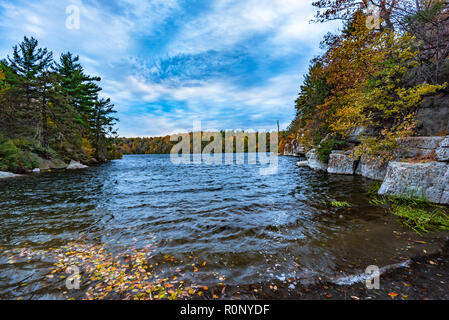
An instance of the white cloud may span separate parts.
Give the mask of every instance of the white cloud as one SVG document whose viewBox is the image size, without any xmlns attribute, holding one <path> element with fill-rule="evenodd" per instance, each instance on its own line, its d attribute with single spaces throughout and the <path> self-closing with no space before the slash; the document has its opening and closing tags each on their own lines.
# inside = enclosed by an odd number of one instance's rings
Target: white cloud
<svg viewBox="0 0 449 320">
<path fill-rule="evenodd" d="M 273 119 L 279 119 L 285 126 L 294 115 L 293 105 L 301 80 L 300 73 L 307 71 L 307 62 L 299 66 L 303 58 L 309 59 L 318 52 L 318 46 L 323 34 L 336 28 L 339 24 L 309 24 L 314 12 L 311 1 L 299 0 L 217 0 L 212 2 L 207 10 L 190 18 L 178 0 L 123 0 L 111 2 L 72 0 L 59 1 L 51 0 L 32 1 L 18 0 L 13 2 L 4 0 L 0 3 L 2 39 L 0 43 L 0 53 L 3 57 L 11 53 L 11 47 L 20 41 L 24 35 L 36 36 L 41 45 L 55 51 L 55 59 L 61 52 L 70 51 L 80 55 L 81 62 L 89 73 L 103 77 L 104 96 L 109 96 L 116 105 L 121 119 L 120 133 L 127 136 L 166 134 L 191 128 L 192 119 L 205 119 L 209 127 L 230 129 L 247 128 L 257 125 L 257 129 L 272 127 Z M 256 84 L 239 82 L 238 76 L 230 77 L 225 72 L 209 75 L 207 80 L 177 80 L 173 78 L 162 81 L 153 81 L 139 75 L 148 72 L 141 62 L 179 54 L 195 54 L 211 51 L 230 53 L 243 52 L 251 57 L 255 56 L 259 59 L 288 59 L 292 67 L 274 71 L 268 70 L 271 66 L 262 66 L 264 77 Z M 65 27 L 66 17 L 66 7 L 70 4 L 79 5 L 81 30 L 70 30 Z M 208 60 L 214 66 L 225 60 L 231 68 L 234 62 L 232 55 L 204 55 L 203 59 L 219 59 L 215 62 Z M 207 63 L 192 59 L 193 67 L 202 67 L 207 73 Z M 169 32 L 162 27 L 168 20 L 177 27 Z M 166 110 L 166 106 L 158 105 L 160 101 L 171 101 L 173 105 Z M 155 43 L 145 43 L 149 38 Z M 153 56 L 153 47 L 158 54 Z M 258 43 L 253 47 L 253 39 Z"/>
<path fill-rule="evenodd" d="M 303 41 L 310 42 L 314 39 L 318 41 L 330 28 L 334 29 L 338 24 L 329 25 L 317 24 L 310 24 L 315 12 L 310 1 L 288 0 L 247 0 L 243 1 L 227 0 L 220 0 L 215 3 L 211 12 L 200 16 L 186 24 L 169 47 L 169 52 L 174 55 L 180 52 L 195 53 L 211 50 L 220 50 L 234 45 L 256 35 L 270 34 L 271 40 L 269 44 L 273 45 L 272 53 L 290 52 L 286 48 Z M 298 46 L 293 48 L 298 50 Z"/>
</svg>

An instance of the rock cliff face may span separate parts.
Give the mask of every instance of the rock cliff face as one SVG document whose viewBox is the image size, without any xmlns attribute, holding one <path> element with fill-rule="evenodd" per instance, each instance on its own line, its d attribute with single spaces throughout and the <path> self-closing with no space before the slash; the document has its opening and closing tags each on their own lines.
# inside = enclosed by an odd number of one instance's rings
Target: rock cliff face
<svg viewBox="0 0 449 320">
<path fill-rule="evenodd" d="M 424 100 L 417 112 L 417 118 L 418 122 L 417 129 L 418 134 L 422 136 L 432 136 L 442 134 L 440 133 L 444 131 L 449 132 L 449 96 L 447 93 L 446 95 L 429 97 Z"/>
</svg>

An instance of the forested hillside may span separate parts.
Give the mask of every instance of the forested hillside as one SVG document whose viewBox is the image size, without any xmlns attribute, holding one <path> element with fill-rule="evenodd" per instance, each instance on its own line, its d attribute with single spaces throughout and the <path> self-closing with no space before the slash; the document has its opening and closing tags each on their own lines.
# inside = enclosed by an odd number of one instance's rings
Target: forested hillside
<svg viewBox="0 0 449 320">
<path fill-rule="evenodd" d="M 325 162 L 331 150 L 346 149 L 349 142 L 358 141 L 354 150 L 357 154 L 390 160 L 399 138 L 416 135 L 417 113 L 423 100 L 430 96 L 447 95 L 448 91 L 447 82 L 449 78 L 449 20 L 448 1 L 440 0 L 371 0 L 321 0 L 314 3 L 318 10 L 317 21 L 322 22 L 338 19 L 344 20 L 344 27 L 340 34 L 328 34 L 322 42 L 322 48 L 326 51 L 311 61 L 310 67 L 296 101 L 296 116 L 280 144 L 280 152 L 286 143 L 295 138 L 305 147 L 317 147 L 321 159 Z"/>
<path fill-rule="evenodd" d="M 119 138 L 115 147 L 118 152 L 125 154 L 170 154 L 177 141 L 171 141 L 169 135 L 164 137 L 136 138 Z M 243 148 L 244 152 L 248 152 L 248 136 L 243 132 L 226 132 L 223 131 L 219 132 L 202 132 L 202 143 L 201 151 L 214 140 L 210 138 L 211 136 L 220 135 L 222 142 L 222 152 L 226 152 L 226 141 L 232 143 L 232 152 L 237 152 L 237 145 L 235 136 L 242 135 L 243 140 L 239 137 L 238 141 L 243 141 Z M 266 151 L 270 152 L 270 133 L 266 133 Z M 193 132 L 189 133 L 190 141 L 190 151 L 193 152 Z M 259 140 L 257 137 L 256 142 L 256 150 L 259 151 Z"/>
<path fill-rule="evenodd" d="M 52 159 L 68 162 L 73 159 L 79 161 L 88 161 L 93 158 L 99 161 L 103 161 L 119 156 L 112 147 L 111 140 L 115 135 L 114 126 L 118 120 L 114 115 L 114 106 L 109 99 L 101 97 L 100 77 L 88 76 L 79 62 L 79 57 L 69 52 L 61 55 L 55 62 L 52 52 L 45 48 L 40 48 L 36 39 L 25 37 L 23 41 L 12 49 L 12 54 L 0 61 L 0 170 L 22 172 L 38 167 L 40 162 Z"/>
</svg>

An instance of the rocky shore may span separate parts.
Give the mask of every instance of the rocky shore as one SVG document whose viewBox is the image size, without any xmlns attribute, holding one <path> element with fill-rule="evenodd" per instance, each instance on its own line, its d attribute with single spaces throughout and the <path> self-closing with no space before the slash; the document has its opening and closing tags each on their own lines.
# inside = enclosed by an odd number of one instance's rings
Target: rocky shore
<svg viewBox="0 0 449 320">
<path fill-rule="evenodd" d="M 362 157 L 357 159 L 351 150 L 335 150 L 330 153 L 328 163 L 321 162 L 316 148 L 307 151 L 295 140 L 285 146 L 284 155 L 301 157 L 305 156 L 307 162 L 299 161 L 298 166 L 308 166 L 313 170 L 342 175 L 360 175 L 367 178 L 384 182 L 379 191 L 379 195 L 391 195 L 424 198 L 433 203 L 440 204 L 449 204 L 449 136 L 432 136 L 428 137 L 412 137 L 399 140 L 399 147 L 396 151 L 394 160 L 387 163 Z"/>
<path fill-rule="evenodd" d="M 28 174 L 37 174 L 43 172 L 49 172 L 53 170 L 77 170 L 89 168 L 88 164 L 92 165 L 100 163 L 96 159 L 92 159 L 88 161 L 83 163 L 73 160 L 71 160 L 68 164 L 63 161 L 59 159 L 45 159 L 37 157 L 39 163 L 39 167 L 29 171 Z M 6 179 L 22 177 L 25 175 L 6 172 L 0 171 L 0 179 Z"/>
</svg>

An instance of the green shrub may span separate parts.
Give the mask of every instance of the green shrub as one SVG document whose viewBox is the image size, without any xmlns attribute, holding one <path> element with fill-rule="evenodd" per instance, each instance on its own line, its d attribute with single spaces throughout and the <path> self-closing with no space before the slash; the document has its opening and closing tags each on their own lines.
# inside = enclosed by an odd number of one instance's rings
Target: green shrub
<svg viewBox="0 0 449 320">
<path fill-rule="evenodd" d="M 7 139 L 0 135 L 0 170 L 4 171 L 21 172 L 32 169 L 39 166 L 39 164 L 29 151 L 23 151 L 14 144 L 12 140 Z"/>
<path fill-rule="evenodd" d="M 27 152 L 28 151 L 37 155 L 44 158 L 56 158 L 57 154 L 54 150 L 50 149 L 46 149 L 39 145 L 37 141 L 29 139 L 19 138 L 20 139 L 16 139 L 12 140 L 15 146 L 23 151 Z"/>
<path fill-rule="evenodd" d="M 329 159 L 329 156 L 333 150 L 338 150 L 342 148 L 345 144 L 345 141 L 334 139 L 330 139 L 323 141 L 317 151 L 321 162 L 326 163 L 328 163 Z"/>
</svg>

